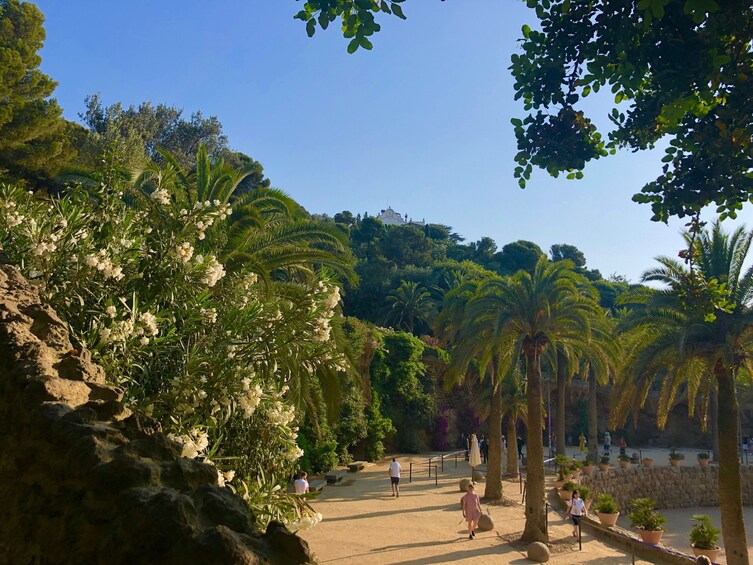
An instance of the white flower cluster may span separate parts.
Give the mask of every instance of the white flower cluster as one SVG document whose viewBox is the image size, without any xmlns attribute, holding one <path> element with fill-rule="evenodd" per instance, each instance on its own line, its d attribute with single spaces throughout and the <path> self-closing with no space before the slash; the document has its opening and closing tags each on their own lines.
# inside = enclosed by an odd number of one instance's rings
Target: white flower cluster
<svg viewBox="0 0 753 565">
<path fill-rule="evenodd" d="M 194 204 L 194 211 L 208 210 L 200 213 L 200 218 L 196 222 L 196 226 L 198 233 L 198 240 L 205 240 L 205 231 L 214 224 L 215 219 L 225 220 L 232 212 L 232 207 L 228 204 L 222 204 L 218 199 L 212 202 L 208 201 L 202 202 L 198 202 Z M 188 216 L 188 211 L 184 209 L 179 213 L 183 216 Z M 214 210 L 210 210 L 213 206 L 217 208 Z"/>
<path fill-rule="evenodd" d="M 201 455 L 207 449 L 209 442 L 208 433 L 199 429 L 193 429 L 185 434 L 177 435 L 172 433 L 168 434 L 168 438 L 182 445 L 182 449 L 181 456 L 194 459 Z"/>
<path fill-rule="evenodd" d="M 323 302 L 324 309 L 315 323 L 313 331 L 313 337 L 314 341 L 325 342 L 329 340 L 331 331 L 330 321 L 334 313 L 334 309 L 340 300 L 340 296 L 339 287 L 335 286 L 327 287 L 321 280 L 317 285 L 326 293 Z"/>
<path fill-rule="evenodd" d="M 2 208 L 4 212 L 4 216 L 7 227 L 12 228 L 17 226 L 24 222 L 25 216 L 19 213 L 16 209 L 16 203 L 12 201 L 8 201 L 3 204 Z"/>
<path fill-rule="evenodd" d="M 184 263 L 188 262 L 192 258 L 194 251 L 193 246 L 188 242 L 184 242 L 175 247 L 175 253 Z"/>
<path fill-rule="evenodd" d="M 48 241 L 43 241 L 38 244 L 32 251 L 33 255 L 42 257 L 47 256 L 56 251 L 57 247 L 56 242 L 58 237 L 54 234 L 50 234 Z"/>
<path fill-rule="evenodd" d="M 138 316 L 136 325 L 131 318 L 129 318 L 116 322 L 110 327 L 104 327 L 100 329 L 99 334 L 100 343 L 105 344 L 113 342 L 124 342 L 133 337 L 140 337 L 140 341 L 141 345 L 146 345 L 150 342 L 150 338 L 159 334 L 156 317 L 148 312 L 143 312 Z M 110 318 L 114 318 L 118 315 L 115 306 L 108 306 L 106 312 Z"/>
<path fill-rule="evenodd" d="M 206 271 L 200 281 L 200 282 L 212 288 L 226 274 L 223 265 L 217 261 L 217 260 L 214 256 L 210 256 L 206 266 Z M 198 264 L 204 261 L 202 256 L 197 256 L 196 260 Z"/>
<path fill-rule="evenodd" d="M 218 316 L 216 308 L 201 308 L 200 313 L 202 320 L 205 324 L 212 324 L 216 322 Z"/>
<path fill-rule="evenodd" d="M 250 418 L 261 401 L 263 394 L 262 388 L 258 384 L 252 385 L 249 378 L 246 377 L 241 380 L 242 390 L 238 399 L 238 404 L 242 411 L 245 418 Z"/>
<path fill-rule="evenodd" d="M 290 529 L 294 531 L 299 530 L 304 530 L 309 529 L 313 527 L 317 524 L 322 521 L 323 517 L 321 513 L 313 513 L 302 517 L 298 520 L 290 524 Z"/>
<path fill-rule="evenodd" d="M 96 268 L 98 271 L 102 272 L 105 277 L 117 280 L 122 280 L 124 275 L 121 267 L 113 263 L 105 249 L 102 249 L 95 254 L 90 254 L 85 257 L 85 261 L 88 266 Z"/>
<path fill-rule="evenodd" d="M 166 205 L 171 202 L 169 192 L 163 188 L 159 188 L 150 194 L 150 198 L 158 203 L 162 205 Z"/>
<path fill-rule="evenodd" d="M 293 406 L 286 406 L 279 400 L 274 402 L 267 412 L 267 417 L 271 424 L 288 426 L 295 418 Z"/>
</svg>

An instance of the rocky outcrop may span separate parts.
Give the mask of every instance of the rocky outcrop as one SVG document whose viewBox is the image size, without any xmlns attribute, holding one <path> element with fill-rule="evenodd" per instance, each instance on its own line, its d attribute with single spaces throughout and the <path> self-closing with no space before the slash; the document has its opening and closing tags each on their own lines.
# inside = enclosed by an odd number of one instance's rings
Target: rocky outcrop
<svg viewBox="0 0 753 565">
<path fill-rule="evenodd" d="M 255 528 L 246 503 L 228 489 L 219 487 L 214 466 L 180 457 L 180 448 L 160 433 L 157 422 L 131 411 L 121 403 L 122 391 L 107 384 L 103 370 L 91 361 L 89 351 L 73 349 L 65 325 L 48 306 L 42 305 L 36 292 L 0 250 L 0 428 L 4 445 L 0 452 L 0 563 L 37 564 L 76 563 L 163 563 L 198 564 L 305 563 L 311 561 L 307 543 L 274 522 L 263 535 Z"/>
</svg>

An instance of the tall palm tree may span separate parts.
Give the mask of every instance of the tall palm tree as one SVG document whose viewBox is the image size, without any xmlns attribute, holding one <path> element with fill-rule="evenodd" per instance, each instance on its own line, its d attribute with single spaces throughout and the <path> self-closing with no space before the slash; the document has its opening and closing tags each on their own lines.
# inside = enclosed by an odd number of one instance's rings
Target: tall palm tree
<svg viewBox="0 0 753 565">
<path fill-rule="evenodd" d="M 634 408 L 641 406 L 657 375 L 664 376 L 657 416 L 660 428 L 664 425 L 677 394 L 683 391 L 687 394 L 689 409 L 693 414 L 698 397 L 701 416 L 704 421 L 711 391 L 716 388 L 718 405 L 719 461 L 719 490 L 722 530 L 729 562 L 749 564 L 742 508 L 742 490 L 738 452 L 739 424 L 739 408 L 736 391 L 736 381 L 741 372 L 753 372 L 753 267 L 743 271 L 753 237 L 753 232 L 746 232 L 742 227 L 727 235 L 715 221 L 710 231 L 701 230 L 694 239 L 688 232 L 685 237 L 695 264 L 689 266 L 664 256 L 658 259 L 660 266 L 644 273 L 643 280 L 663 283 L 664 288 L 634 295 L 631 301 L 638 307 L 624 322 L 635 334 L 635 344 L 624 369 L 622 391 L 623 402 L 618 405 L 618 417 L 625 418 L 632 398 Z"/>
<path fill-rule="evenodd" d="M 507 463 L 506 474 L 516 476 L 518 473 L 518 462 L 516 440 L 517 433 L 516 426 L 517 421 L 521 420 L 527 425 L 527 403 L 525 385 L 517 365 L 515 370 L 508 372 L 501 384 L 503 411 L 502 416 L 507 418 Z"/>
<path fill-rule="evenodd" d="M 479 291 L 484 294 L 483 307 L 493 315 L 494 334 L 501 343 L 514 343 L 516 352 L 520 352 L 525 362 L 526 388 L 529 431 L 527 443 L 528 460 L 527 474 L 526 522 L 522 541 L 547 541 L 545 510 L 543 437 L 540 428 L 543 421 L 541 359 L 550 344 L 589 338 L 593 315 L 598 309 L 593 290 L 585 282 L 585 278 L 574 272 L 572 263 L 567 261 L 551 263 L 543 255 L 537 262 L 532 272 L 520 271 L 510 280 L 492 280 L 485 283 Z"/>
<path fill-rule="evenodd" d="M 445 300 L 446 311 L 438 318 L 439 328 L 443 337 L 451 336 L 453 345 L 451 352 L 451 362 L 445 374 L 445 381 L 448 386 L 456 384 L 464 379 L 472 362 L 477 365 L 479 376 L 488 385 L 489 401 L 489 456 L 484 497 L 491 499 L 499 499 L 503 496 L 502 477 L 502 427 L 503 402 L 501 380 L 510 369 L 512 365 L 511 355 L 515 345 L 498 339 L 490 322 L 490 318 L 476 308 L 479 302 L 479 282 L 471 282 L 460 286 L 447 293 Z M 456 322 L 451 323 L 446 315 L 450 312 Z"/>
</svg>

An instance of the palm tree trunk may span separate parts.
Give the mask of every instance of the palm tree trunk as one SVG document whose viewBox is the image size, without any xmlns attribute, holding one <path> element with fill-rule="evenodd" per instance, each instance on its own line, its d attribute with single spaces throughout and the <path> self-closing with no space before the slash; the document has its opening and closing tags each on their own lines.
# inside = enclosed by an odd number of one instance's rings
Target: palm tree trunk
<svg viewBox="0 0 753 565">
<path fill-rule="evenodd" d="M 589 367 L 588 380 L 588 456 L 593 464 L 598 463 L 598 417 L 597 394 L 597 383 L 595 371 Z"/>
<path fill-rule="evenodd" d="M 544 458 L 542 428 L 542 396 L 540 356 L 545 345 L 539 342 L 540 338 L 535 337 L 522 347 L 526 360 L 528 425 L 527 448 L 527 468 L 526 486 L 525 525 L 521 540 L 527 542 L 548 542 L 548 533 L 546 528 L 544 478 Z"/>
<path fill-rule="evenodd" d="M 739 409 L 735 387 L 735 380 L 731 370 L 718 363 L 715 369 L 718 386 L 718 415 L 720 460 L 719 465 L 719 488 L 721 523 L 727 561 L 736 565 L 749 565 L 749 559 L 743 518 L 742 489 L 740 474 L 740 462 L 738 454 L 739 422 Z"/>
<path fill-rule="evenodd" d="M 518 462 L 516 445 L 517 439 L 516 420 L 513 414 L 513 411 L 510 411 L 508 416 L 507 429 L 507 473 L 512 475 L 517 476 L 518 472 Z"/>
<path fill-rule="evenodd" d="M 502 423 L 502 400 L 501 387 L 496 383 L 494 379 L 489 379 L 493 387 L 489 424 L 488 461 L 486 484 L 484 497 L 488 499 L 501 499 L 503 495 L 502 476 L 502 435 L 501 431 Z"/>
<path fill-rule="evenodd" d="M 566 455 L 566 432 L 565 419 L 567 375 L 567 359 L 559 350 L 557 353 L 557 402 L 556 425 L 556 453 Z"/>
<path fill-rule="evenodd" d="M 712 460 L 719 463 L 719 427 L 718 420 L 719 416 L 718 405 L 718 396 L 716 390 L 712 387 L 709 400 L 710 405 L 709 409 L 711 424 L 712 446 Z"/>
</svg>

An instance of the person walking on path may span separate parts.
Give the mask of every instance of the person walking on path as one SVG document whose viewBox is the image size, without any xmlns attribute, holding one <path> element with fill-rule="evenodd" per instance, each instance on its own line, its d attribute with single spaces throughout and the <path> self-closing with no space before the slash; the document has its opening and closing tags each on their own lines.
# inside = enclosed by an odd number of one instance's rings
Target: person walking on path
<svg viewBox="0 0 753 565">
<path fill-rule="evenodd" d="M 517 438 L 517 443 L 518 457 L 521 461 L 523 458 L 523 446 L 525 445 L 525 441 L 522 436 L 519 435 Z"/>
<path fill-rule="evenodd" d="M 568 505 L 567 514 L 571 517 L 573 524 L 573 536 L 578 538 L 581 517 L 585 514 L 585 508 L 583 500 L 581 499 L 578 491 L 574 490 L 572 494 L 572 499 Z"/>
<path fill-rule="evenodd" d="M 488 461 L 488 441 L 483 434 L 479 443 L 479 447 L 482 459 L 482 463 L 486 464 Z"/>
<path fill-rule="evenodd" d="M 307 472 L 301 472 L 298 479 L 295 480 L 294 484 L 295 494 L 304 494 L 310 492 L 309 485 L 307 478 Z"/>
<path fill-rule="evenodd" d="M 400 493 L 399 488 L 400 474 L 402 469 L 400 463 L 396 461 L 396 458 L 393 458 L 389 466 L 389 474 L 391 483 L 392 491 L 392 497 L 399 497 Z"/>
<path fill-rule="evenodd" d="M 611 443 L 611 436 L 609 432 L 610 431 L 606 431 L 604 435 L 604 453 L 605 457 L 610 455 Z"/>
<path fill-rule="evenodd" d="M 479 496 L 475 492 L 474 482 L 468 486 L 468 492 L 461 498 L 462 513 L 467 523 L 469 534 L 469 539 L 475 539 L 475 530 L 478 525 L 478 521 L 482 514 Z"/>
<path fill-rule="evenodd" d="M 586 439 L 582 431 L 579 437 L 579 451 L 582 453 L 580 454 L 585 453 L 586 449 Z"/>
<path fill-rule="evenodd" d="M 622 437 L 619 443 L 620 456 L 621 455 L 622 456 L 626 455 L 627 444 L 625 439 L 626 438 Z"/>
</svg>

